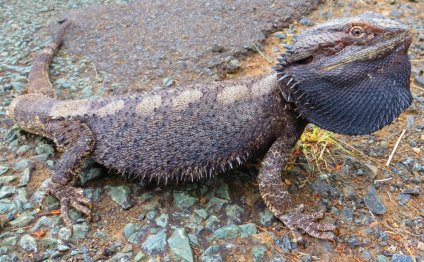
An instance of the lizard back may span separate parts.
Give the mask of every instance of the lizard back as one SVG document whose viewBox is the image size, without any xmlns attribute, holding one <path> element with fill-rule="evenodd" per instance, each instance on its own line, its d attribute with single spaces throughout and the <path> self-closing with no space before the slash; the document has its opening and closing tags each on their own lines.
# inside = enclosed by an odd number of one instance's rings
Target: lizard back
<svg viewBox="0 0 424 262">
<path fill-rule="evenodd" d="M 191 180 L 224 171 L 240 164 L 251 156 L 268 148 L 275 138 L 281 126 L 284 107 L 283 102 L 278 94 L 279 90 L 276 85 L 269 85 L 270 81 L 274 81 L 274 75 L 257 82 L 257 78 L 245 80 L 233 85 L 218 83 L 208 85 L 195 85 L 190 88 L 168 90 L 160 92 L 151 92 L 139 95 L 108 98 L 92 103 L 89 112 L 95 113 L 83 116 L 82 120 L 90 127 L 97 141 L 93 153 L 94 159 L 106 166 L 115 168 L 122 172 L 160 179 Z"/>
</svg>

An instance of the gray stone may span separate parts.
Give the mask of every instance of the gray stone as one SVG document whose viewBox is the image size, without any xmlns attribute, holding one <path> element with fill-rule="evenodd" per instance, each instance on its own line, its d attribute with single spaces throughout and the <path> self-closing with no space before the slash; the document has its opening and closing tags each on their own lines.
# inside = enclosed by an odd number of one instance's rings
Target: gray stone
<svg viewBox="0 0 424 262">
<path fill-rule="evenodd" d="M 220 247 L 217 245 L 212 245 L 205 249 L 200 258 L 201 261 L 204 262 L 219 262 L 223 261 L 220 255 L 219 256 L 219 251 Z"/>
<path fill-rule="evenodd" d="M 0 187 L 0 199 L 7 198 L 11 196 L 16 193 L 16 188 L 13 186 L 4 186 Z"/>
<path fill-rule="evenodd" d="M 273 35 L 275 38 L 280 39 L 286 39 L 286 34 L 285 36 L 284 32 L 278 31 L 279 32 L 275 32 Z"/>
<path fill-rule="evenodd" d="M 165 250 L 166 244 L 166 232 L 165 230 L 161 230 L 156 234 L 150 235 L 145 241 L 142 245 L 142 248 L 151 255 L 155 252 L 162 252 Z"/>
<path fill-rule="evenodd" d="M 241 225 L 239 227 L 241 232 L 240 233 L 240 237 L 242 238 L 246 238 L 257 233 L 257 228 L 255 224 L 251 223 L 247 224 Z"/>
<path fill-rule="evenodd" d="M 0 184 L 7 184 L 14 181 L 15 179 L 16 181 L 16 176 L 12 175 L 13 176 L 0 176 Z"/>
<path fill-rule="evenodd" d="M 29 252 L 37 252 L 37 244 L 35 238 L 28 234 L 26 234 L 22 236 L 19 242 L 19 244 L 24 251 Z"/>
<path fill-rule="evenodd" d="M 186 192 L 178 191 L 174 191 L 173 195 L 174 201 L 174 206 L 182 210 L 185 210 L 191 207 L 197 200 L 197 198 L 193 197 L 187 193 Z"/>
<path fill-rule="evenodd" d="M 8 166 L 0 165 L 0 175 L 2 175 L 6 173 L 9 169 L 9 167 Z"/>
<path fill-rule="evenodd" d="M 228 63 L 226 67 L 227 71 L 230 73 L 236 72 L 240 67 L 241 64 L 239 60 L 237 59 L 231 59 Z"/>
<path fill-rule="evenodd" d="M 81 224 L 74 224 L 73 227 L 73 231 L 71 240 L 76 241 L 74 240 L 78 240 L 85 239 L 86 238 L 90 229 L 88 224 L 87 223 L 83 223 Z"/>
<path fill-rule="evenodd" d="M 360 253 L 362 254 L 360 255 L 362 260 L 366 261 L 370 261 L 372 258 L 372 256 L 368 250 L 364 250 Z"/>
<path fill-rule="evenodd" d="M 385 207 L 379 198 L 376 191 L 374 187 L 370 187 L 368 191 L 364 197 L 364 199 L 363 199 L 365 204 L 370 211 L 375 214 L 384 214 L 386 213 L 386 209 Z"/>
<path fill-rule="evenodd" d="M 213 231 L 216 229 L 220 222 L 220 220 L 217 216 L 213 215 L 212 215 L 206 220 L 205 225 L 205 227 L 210 230 Z"/>
<path fill-rule="evenodd" d="M 222 46 L 218 44 L 214 44 L 211 48 L 212 53 L 213 52 L 222 53 L 224 50 L 225 52 L 225 47 Z"/>
<path fill-rule="evenodd" d="M 28 225 L 32 223 L 32 222 L 35 218 L 35 216 L 30 213 L 25 213 L 23 214 L 22 214 L 16 219 L 9 222 L 10 225 L 14 227 L 23 227 Z"/>
<path fill-rule="evenodd" d="M 408 130 L 412 130 L 415 124 L 415 117 L 412 115 L 408 115 L 406 119 L 407 125 L 407 127 L 406 127 Z"/>
<path fill-rule="evenodd" d="M 152 220 L 155 218 L 158 212 L 157 209 L 156 209 L 149 211 L 146 215 L 147 219 Z"/>
<path fill-rule="evenodd" d="M 241 231 L 238 225 L 231 224 L 217 229 L 214 233 L 215 237 L 219 238 L 220 239 L 233 239 L 237 237 Z"/>
<path fill-rule="evenodd" d="M 244 209 L 239 206 L 240 205 L 235 204 L 234 205 L 230 205 L 225 208 L 227 217 L 228 217 L 229 221 L 229 222 L 238 223 L 241 221 L 241 216 L 244 212 Z"/>
<path fill-rule="evenodd" d="M 194 212 L 197 216 L 203 219 L 206 219 L 208 215 L 208 214 L 205 209 L 195 209 Z"/>
<path fill-rule="evenodd" d="M 147 262 L 148 257 L 149 256 L 147 256 L 142 252 L 141 251 L 139 252 L 135 255 L 134 260 L 136 262 L 144 261 L 146 260 Z"/>
<path fill-rule="evenodd" d="M 347 242 L 348 242 L 349 247 L 353 248 L 359 246 L 361 244 L 359 240 L 355 237 L 350 237 L 352 238 L 349 238 Z"/>
<path fill-rule="evenodd" d="M 228 184 L 224 182 L 222 182 L 219 187 L 216 191 L 217 196 L 218 196 L 227 200 L 231 199 L 230 198 L 230 195 L 229 188 Z"/>
<path fill-rule="evenodd" d="M 345 207 L 344 208 L 341 212 L 341 215 L 343 219 L 350 222 L 353 221 L 353 210 L 351 208 Z"/>
<path fill-rule="evenodd" d="M 259 213 L 260 217 L 260 221 L 262 225 L 266 226 L 270 226 L 273 221 L 275 218 L 274 214 L 267 208 L 264 211 Z"/>
<path fill-rule="evenodd" d="M 93 201 L 98 201 L 100 199 L 102 191 L 102 188 L 98 187 L 99 188 L 84 188 L 83 191 L 84 196 L 92 200 Z"/>
<path fill-rule="evenodd" d="M 54 148 L 51 145 L 47 144 L 39 144 L 35 149 L 35 153 L 39 155 L 44 154 L 48 155 L 49 156 L 53 156 L 55 152 Z"/>
<path fill-rule="evenodd" d="M 91 86 L 86 86 L 81 92 L 81 94 L 84 96 L 82 97 L 88 98 L 93 96 L 93 90 Z"/>
<path fill-rule="evenodd" d="M 418 188 L 410 188 L 406 189 L 402 192 L 405 194 L 416 195 L 420 195 L 420 189 Z"/>
<path fill-rule="evenodd" d="M 25 88 L 25 84 L 24 84 L 20 82 L 13 82 L 11 83 L 12 87 L 16 90 L 16 92 L 20 94 Z"/>
<path fill-rule="evenodd" d="M 266 253 L 267 249 L 265 246 L 261 245 L 257 245 L 252 248 L 252 253 L 253 261 L 258 262 L 263 261 L 264 257 Z"/>
<path fill-rule="evenodd" d="M 411 199 L 411 195 L 407 194 L 405 194 L 401 193 L 400 195 L 399 193 L 398 200 L 400 205 L 403 206 Z"/>
<path fill-rule="evenodd" d="M 12 236 L 11 236 L 3 238 L 0 243 L 2 247 L 3 246 L 14 246 L 16 245 L 18 240 L 18 236 L 16 235 Z"/>
<path fill-rule="evenodd" d="M 168 240 L 168 243 L 172 251 L 176 257 L 181 259 L 183 261 L 193 262 L 193 256 L 189 242 L 189 238 L 188 238 L 184 229 L 182 228 L 179 228 L 175 229 L 172 235 Z"/>
<path fill-rule="evenodd" d="M 166 87 L 169 87 L 173 85 L 175 83 L 173 79 L 169 77 L 165 78 L 164 78 L 162 82 L 164 83 L 162 84 Z"/>
<path fill-rule="evenodd" d="M 406 255 L 396 254 L 392 256 L 392 262 L 411 262 L 413 261 L 411 257 Z"/>
<path fill-rule="evenodd" d="M 23 154 L 27 152 L 31 149 L 31 146 L 29 145 L 23 145 L 21 146 L 20 146 L 16 152 L 18 154 Z"/>
<path fill-rule="evenodd" d="M 47 247 L 48 248 L 54 249 L 57 248 L 57 247 L 60 242 L 60 240 L 53 238 L 47 237 L 45 237 L 41 239 L 41 241 L 42 245 Z"/>
<path fill-rule="evenodd" d="M 132 223 L 127 223 L 129 224 L 126 224 L 123 231 L 123 235 L 127 238 L 128 238 L 133 234 L 141 229 L 141 225 Z"/>
<path fill-rule="evenodd" d="M 66 80 L 67 79 L 60 78 L 53 82 L 53 84 L 54 86 L 59 89 L 70 89 L 72 86 L 73 85 Z"/>
<path fill-rule="evenodd" d="M 44 227 L 51 228 L 52 228 L 58 225 L 59 221 L 61 218 L 58 216 L 51 217 L 49 216 L 40 216 L 34 226 L 31 228 L 30 232 L 34 232 L 39 230 Z"/>
<path fill-rule="evenodd" d="M 68 250 L 71 248 L 69 246 L 65 245 L 58 245 L 57 247 L 58 251 L 59 251 L 63 252 Z"/>
<path fill-rule="evenodd" d="M 414 82 L 419 86 L 424 88 L 424 76 L 415 75 L 417 76 L 414 77 Z"/>
<path fill-rule="evenodd" d="M 83 185 L 88 181 L 100 176 L 101 174 L 101 169 L 99 168 L 92 168 L 87 171 L 89 172 L 84 172 L 79 174 L 80 180 Z"/>
<path fill-rule="evenodd" d="M 106 186 L 105 188 L 108 194 L 114 202 L 115 202 L 119 205 L 125 210 L 129 209 L 132 205 L 132 200 L 131 202 L 130 194 L 131 192 L 129 187 L 127 186 Z"/>
<path fill-rule="evenodd" d="M 210 199 L 206 206 L 207 208 L 208 209 L 213 208 L 214 212 L 218 213 L 222 209 L 223 205 L 228 203 L 228 200 L 221 199 L 219 198 L 214 197 Z"/>
<path fill-rule="evenodd" d="M 376 260 L 376 262 L 389 262 L 389 260 L 386 256 L 382 255 L 377 255 Z"/>
<path fill-rule="evenodd" d="M 93 233 L 93 237 L 96 238 L 106 238 L 107 236 L 107 234 L 105 232 L 98 229 L 97 228 L 96 232 Z"/>
<path fill-rule="evenodd" d="M 26 168 L 23 172 L 19 180 L 19 185 L 20 187 L 25 186 L 27 185 L 31 177 L 31 172 L 30 168 Z"/>
<path fill-rule="evenodd" d="M 12 201 L 8 199 L 3 199 L 5 200 L 0 200 L 0 214 L 4 214 L 16 209 L 17 208 L 16 204 Z"/>
<path fill-rule="evenodd" d="M 188 234 L 189 239 L 190 243 L 195 244 L 193 245 L 199 246 L 200 244 L 198 238 L 196 234 Z"/>
<path fill-rule="evenodd" d="M 116 254 L 106 261 L 111 262 L 131 262 L 131 255 L 130 253 L 118 252 Z"/>
<path fill-rule="evenodd" d="M 27 159 L 22 159 L 17 162 L 15 162 L 14 166 L 14 170 L 22 170 L 28 167 L 29 167 L 30 163 L 31 162 Z"/>
<path fill-rule="evenodd" d="M 349 185 L 346 185 L 343 189 L 343 193 L 344 197 L 348 200 L 352 200 L 354 201 L 356 200 L 358 196 L 354 187 Z"/>
<path fill-rule="evenodd" d="M 334 197 L 338 197 L 340 194 L 338 190 L 323 180 L 319 179 L 317 179 L 313 182 L 312 186 L 313 190 L 318 193 L 322 195 L 324 197 L 329 196 Z"/>
<path fill-rule="evenodd" d="M 301 25 L 310 26 L 314 25 L 314 23 L 307 17 L 302 17 L 299 21 L 299 22 Z"/>
<path fill-rule="evenodd" d="M 160 216 L 155 219 L 156 224 L 161 227 L 164 228 L 167 226 L 168 222 L 169 215 L 167 214 L 161 214 Z"/>
<path fill-rule="evenodd" d="M 403 12 L 399 9 L 394 9 L 390 12 L 390 16 L 398 18 L 402 16 L 403 16 Z"/>
</svg>

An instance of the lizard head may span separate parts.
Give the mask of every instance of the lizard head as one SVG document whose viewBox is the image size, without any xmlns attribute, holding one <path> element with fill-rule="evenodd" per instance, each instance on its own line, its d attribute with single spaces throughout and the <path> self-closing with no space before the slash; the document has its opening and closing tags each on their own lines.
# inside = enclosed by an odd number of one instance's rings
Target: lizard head
<svg viewBox="0 0 424 262">
<path fill-rule="evenodd" d="M 412 98 L 409 87 L 410 75 L 410 64 L 407 52 L 412 40 L 411 34 L 406 26 L 380 15 L 372 13 L 367 13 L 362 15 L 350 18 L 335 20 L 315 27 L 305 31 L 294 40 L 293 44 L 279 60 L 276 69 L 280 81 L 284 84 L 283 95 L 287 101 L 295 103 L 300 115 L 310 122 L 323 128 L 337 133 L 355 135 L 371 133 L 382 128 L 390 123 L 411 104 Z"/>
</svg>

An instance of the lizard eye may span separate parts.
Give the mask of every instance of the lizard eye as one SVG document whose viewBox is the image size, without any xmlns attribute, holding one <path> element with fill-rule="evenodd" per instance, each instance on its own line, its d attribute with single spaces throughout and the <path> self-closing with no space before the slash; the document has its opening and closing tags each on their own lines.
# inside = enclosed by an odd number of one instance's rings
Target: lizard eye
<svg viewBox="0 0 424 262">
<path fill-rule="evenodd" d="M 351 36 L 355 38 L 359 38 L 363 36 L 364 34 L 363 28 L 355 26 L 357 27 L 352 27 L 349 32 Z"/>
</svg>

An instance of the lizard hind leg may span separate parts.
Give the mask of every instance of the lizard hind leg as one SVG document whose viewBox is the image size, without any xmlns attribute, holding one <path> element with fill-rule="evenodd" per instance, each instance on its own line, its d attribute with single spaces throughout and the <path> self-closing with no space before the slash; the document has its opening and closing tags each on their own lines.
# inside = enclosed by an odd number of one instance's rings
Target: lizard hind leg
<svg viewBox="0 0 424 262">
<path fill-rule="evenodd" d="M 59 148 L 63 150 L 63 154 L 57 164 L 54 173 L 48 186 L 47 192 L 57 198 L 60 202 L 62 215 L 65 223 L 68 227 L 72 228 L 72 221 L 69 215 L 69 208 L 72 207 L 86 215 L 91 219 L 91 201 L 83 196 L 83 192 L 81 188 L 76 188 L 72 186 L 73 181 L 77 178 L 78 173 L 84 161 L 92 151 L 95 143 L 94 137 L 88 126 L 77 120 L 67 120 L 59 119 L 57 120 L 51 120 L 47 125 L 47 130 Z"/>
<path fill-rule="evenodd" d="M 333 240 L 337 236 L 331 231 L 337 228 L 332 224 L 313 222 L 316 220 L 323 217 L 324 212 L 303 213 L 303 205 L 294 208 L 291 201 L 291 196 L 285 188 L 280 175 L 289 156 L 292 146 L 297 140 L 290 137 L 279 137 L 274 143 L 264 158 L 258 178 L 260 191 L 265 203 L 275 215 L 278 218 L 289 228 L 293 235 L 297 243 L 303 241 L 299 228 L 303 230 L 308 234 L 316 238 Z"/>
</svg>

